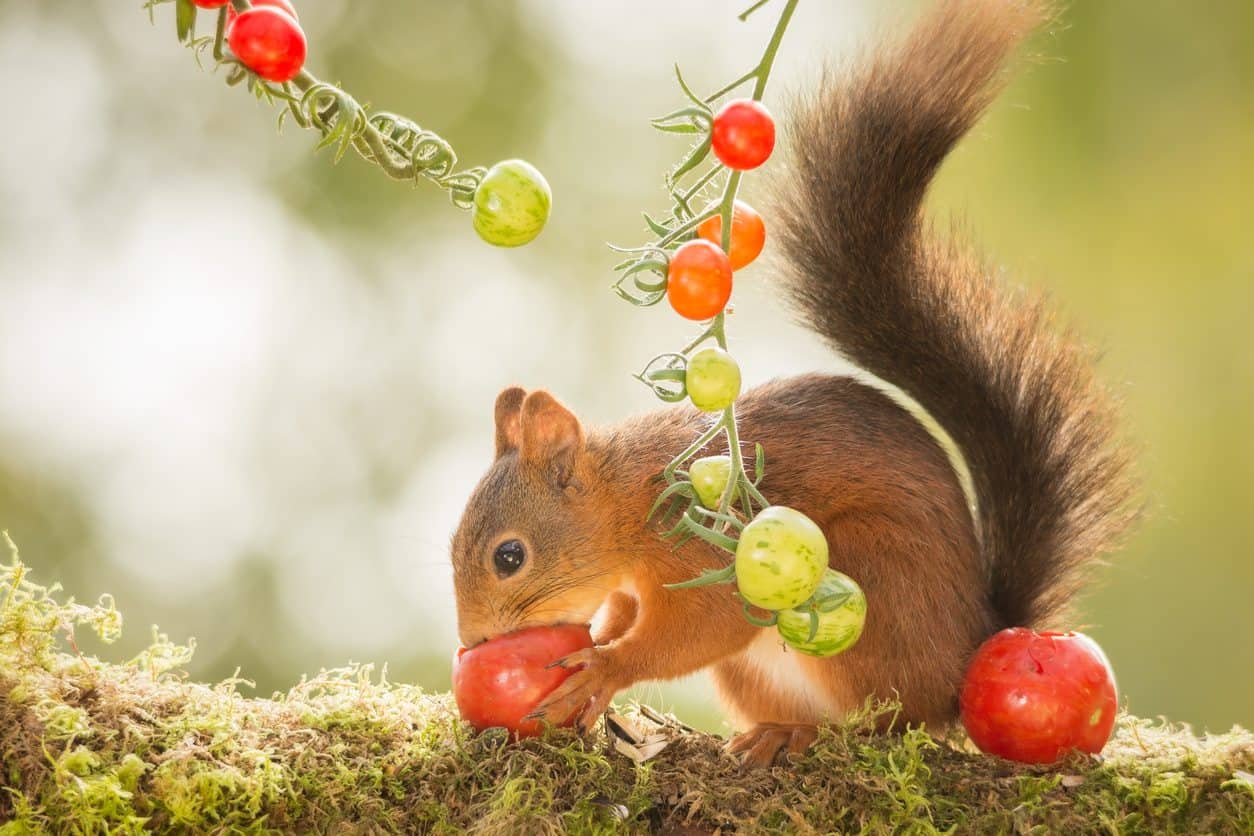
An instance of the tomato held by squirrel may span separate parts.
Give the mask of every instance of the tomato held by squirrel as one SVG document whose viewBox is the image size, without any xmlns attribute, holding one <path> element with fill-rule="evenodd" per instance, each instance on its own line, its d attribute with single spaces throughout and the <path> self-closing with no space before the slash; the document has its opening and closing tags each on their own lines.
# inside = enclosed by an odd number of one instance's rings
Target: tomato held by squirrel
<svg viewBox="0 0 1254 836">
<path fill-rule="evenodd" d="M 975 123 L 993 98 L 1013 48 L 1051 15 L 1051 2 L 951 0 L 936 4 L 902 40 L 881 47 L 862 65 L 815 83 L 790 114 L 793 167 L 777 169 L 768 216 L 781 268 L 771 285 L 808 327 L 852 363 L 909 394 L 953 439 L 972 476 L 972 502 L 944 447 L 913 412 L 861 376 L 816 373 L 780 378 L 743 392 L 735 403 L 740 438 L 766 450 L 761 494 L 806 516 L 819 529 L 831 553 L 819 566 L 856 578 L 870 606 L 858 643 L 826 659 L 789 649 L 777 628 L 754 625 L 744 618 L 743 602 L 724 585 L 667 588 L 728 565 L 728 553 L 699 539 L 667 542 L 647 520 L 664 466 L 710 427 L 711 417 L 687 402 L 604 426 L 586 426 L 552 393 L 506 388 L 495 402 L 495 458 L 467 504 L 451 547 L 459 633 L 464 645 L 534 623 L 594 623 L 596 644 L 572 658 L 580 667 L 537 707 L 543 717 L 591 726 L 618 691 L 642 681 L 671 679 L 707 669 L 740 731 L 730 746 L 756 765 L 807 747 L 821 722 L 838 722 L 870 699 L 899 701 L 895 727 L 922 724 L 935 731 L 957 723 L 964 672 L 980 644 L 1007 626 L 1047 629 L 1060 624 L 1096 558 L 1116 545 L 1138 506 L 1129 458 L 1118 442 L 1118 411 L 1073 332 L 1056 328 L 1047 306 L 961 240 L 944 238 L 921 211 L 927 190 L 946 154 Z M 505 543 L 516 543 L 510 572 L 496 571 L 492 554 Z M 713 442 L 692 455 L 696 459 L 728 452 Z"/>
<path fill-rule="evenodd" d="M 1003 630 L 981 645 L 968 668 L 960 700 L 962 720 L 972 740 L 983 752 L 1026 763 L 1053 763 L 1072 750 L 1088 753 L 1099 753 L 1112 733 L 1117 713 L 1117 693 L 1113 672 L 1102 650 L 1090 637 L 1079 633 L 1035 632 L 1021 627 Z"/>
<path fill-rule="evenodd" d="M 289 81 L 297 76 L 302 69 L 306 58 L 307 46 L 305 35 L 296 20 L 285 12 L 273 7 L 253 7 L 238 15 L 227 34 L 227 41 L 232 53 L 249 69 L 265 80 L 278 83 Z"/>
<path fill-rule="evenodd" d="M 549 627 L 532 627 L 501 636 L 469 648 L 459 647 L 453 661 L 453 691 L 461 716 L 477 730 L 502 726 L 518 737 L 536 736 L 543 730 L 542 722 L 527 716 L 572 674 L 573 670 L 552 664 L 568 655 L 593 646 L 587 626 L 563 624 Z"/>
</svg>

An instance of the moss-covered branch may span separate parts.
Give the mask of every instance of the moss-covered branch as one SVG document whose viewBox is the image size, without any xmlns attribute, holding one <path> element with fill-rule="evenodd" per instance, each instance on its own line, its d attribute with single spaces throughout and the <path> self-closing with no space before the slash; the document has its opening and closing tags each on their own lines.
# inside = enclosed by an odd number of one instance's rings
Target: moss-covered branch
<svg viewBox="0 0 1254 836">
<path fill-rule="evenodd" d="M 108 599 L 96 607 L 65 603 L 24 579 L 25 568 L 15 559 L 0 573 L 0 768 L 0 832 L 128 833 L 148 829 L 179 832 L 438 832 L 535 833 L 577 831 L 854 831 L 1067 832 L 1254 833 L 1254 736 L 1242 731 L 1200 740 L 1184 730 L 1124 717 L 1102 761 L 1080 757 L 1055 769 L 1021 767 L 966 751 L 961 740 L 936 740 L 919 729 L 888 736 L 872 735 L 867 720 L 824 734 L 812 755 L 777 770 L 743 773 L 716 738 L 664 725 L 670 745 L 642 766 L 608 748 L 603 737 L 581 740 L 565 732 L 515 745 L 498 735 L 472 736 L 459 721 L 448 697 L 388 682 L 364 666 L 324 672 L 269 700 L 244 697 L 233 680 L 213 687 L 187 682 L 176 670 L 191 652 L 160 637 L 151 650 L 122 665 L 79 656 L 72 639 L 75 625 L 90 625 L 106 639 L 115 636 L 121 620 Z"/>
</svg>

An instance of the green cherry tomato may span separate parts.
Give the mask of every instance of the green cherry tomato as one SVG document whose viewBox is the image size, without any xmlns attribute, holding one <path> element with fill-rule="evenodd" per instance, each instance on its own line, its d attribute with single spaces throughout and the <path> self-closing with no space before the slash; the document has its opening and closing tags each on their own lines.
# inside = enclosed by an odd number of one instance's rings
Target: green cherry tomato
<svg viewBox="0 0 1254 836">
<path fill-rule="evenodd" d="M 712 412 L 724 410 L 733 403 L 740 393 L 741 377 L 739 366 L 730 354 L 720 348 L 712 347 L 697 352 L 688 362 L 685 379 L 686 390 L 694 406 L 703 411 Z"/>
<path fill-rule="evenodd" d="M 522 160 L 505 160 L 494 165 L 485 175 L 474 194 L 473 227 L 483 240 L 496 246 L 515 247 L 528 243 L 541 233 L 549 216 L 552 200 L 551 190 L 543 175 L 533 166 Z"/>
<path fill-rule="evenodd" d="M 731 473 L 731 460 L 729 455 L 717 455 L 698 459 L 693 462 L 689 470 L 689 476 L 701 504 L 708 509 L 717 509 L 726 490 Z"/>
<path fill-rule="evenodd" d="M 780 611 L 778 615 L 777 629 L 783 640 L 799 652 L 820 657 L 833 656 L 851 647 L 860 637 L 866 617 L 867 605 L 865 595 L 857 583 L 844 574 L 829 568 L 825 572 L 813 597 L 813 611 L 810 606 Z M 811 640 L 812 611 L 818 616 L 817 630 Z"/>
<path fill-rule="evenodd" d="M 760 512 L 741 532 L 736 550 L 735 571 L 739 592 L 748 603 L 769 610 L 785 610 L 798 606 L 812 596 L 821 581 L 828 564 L 828 545 L 822 530 L 809 518 L 800 512 L 784 506 L 771 506 Z"/>
</svg>

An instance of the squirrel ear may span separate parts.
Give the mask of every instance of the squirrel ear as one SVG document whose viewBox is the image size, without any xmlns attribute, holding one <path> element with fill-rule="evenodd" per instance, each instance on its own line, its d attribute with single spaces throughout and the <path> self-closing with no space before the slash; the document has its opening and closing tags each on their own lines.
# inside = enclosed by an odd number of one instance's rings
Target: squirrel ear
<svg viewBox="0 0 1254 836">
<path fill-rule="evenodd" d="M 577 417 L 549 393 L 544 391 L 536 391 L 527 395 L 523 401 L 521 412 L 521 428 L 522 432 L 521 455 L 523 460 L 545 469 L 552 474 L 559 486 L 564 488 L 571 484 L 576 456 L 583 448 L 584 437 L 581 425 Z"/>
<path fill-rule="evenodd" d="M 499 458 L 506 453 L 518 449 L 522 440 L 521 423 L 521 413 L 522 405 L 527 393 L 524 389 L 516 386 L 505 389 L 498 395 L 495 405 L 495 422 L 496 432 L 495 439 L 496 457 Z"/>
</svg>

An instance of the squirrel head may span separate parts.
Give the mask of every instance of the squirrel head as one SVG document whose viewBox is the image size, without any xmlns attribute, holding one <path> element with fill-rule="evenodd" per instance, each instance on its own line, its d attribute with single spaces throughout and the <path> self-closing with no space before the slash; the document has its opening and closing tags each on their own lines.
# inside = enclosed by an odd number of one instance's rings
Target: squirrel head
<svg viewBox="0 0 1254 836">
<path fill-rule="evenodd" d="M 563 623 L 587 623 L 622 578 L 611 566 L 614 544 L 605 529 L 603 504 L 598 503 L 594 465 L 590 461 L 581 424 L 575 415 L 547 392 L 512 387 L 499 394 L 495 408 L 495 461 L 473 492 L 451 544 L 460 641 L 468 647 L 492 637 L 524 627 Z"/>
</svg>

